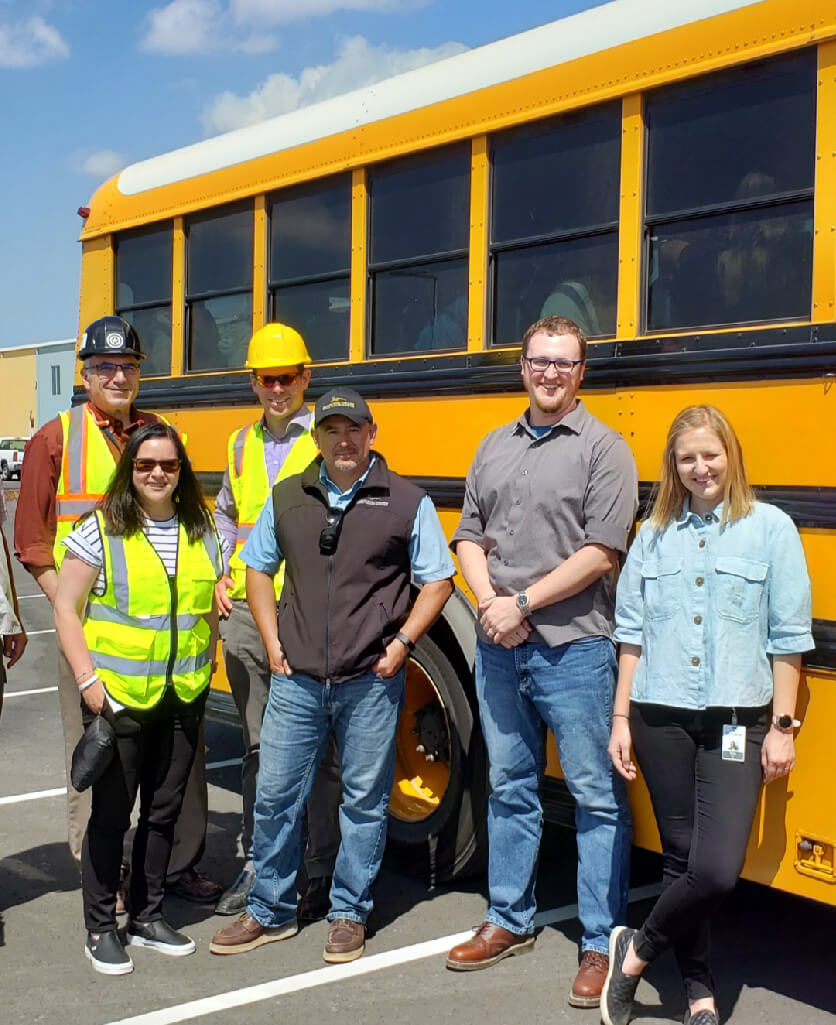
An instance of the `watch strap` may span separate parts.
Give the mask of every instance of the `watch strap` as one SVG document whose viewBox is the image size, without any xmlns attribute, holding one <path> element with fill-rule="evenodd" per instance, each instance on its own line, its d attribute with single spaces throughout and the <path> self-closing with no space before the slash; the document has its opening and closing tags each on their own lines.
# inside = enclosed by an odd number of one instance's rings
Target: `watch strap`
<svg viewBox="0 0 836 1025">
<path fill-rule="evenodd" d="M 401 632 L 396 633 L 395 638 L 405 645 L 410 652 L 414 651 L 415 645 L 413 641 L 407 636 Z"/>
</svg>

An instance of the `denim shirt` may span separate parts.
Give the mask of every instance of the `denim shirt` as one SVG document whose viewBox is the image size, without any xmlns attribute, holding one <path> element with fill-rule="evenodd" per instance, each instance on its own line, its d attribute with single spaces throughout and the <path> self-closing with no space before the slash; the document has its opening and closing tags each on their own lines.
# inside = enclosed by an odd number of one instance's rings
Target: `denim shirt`
<svg viewBox="0 0 836 1025">
<path fill-rule="evenodd" d="M 645 520 L 629 552 L 617 587 L 615 640 L 642 647 L 632 684 L 631 700 L 683 708 L 764 706 L 772 699 L 771 655 L 800 653 L 812 649 L 810 584 L 800 537 L 791 519 L 774 505 L 756 502 L 749 515 L 721 528 L 722 505 L 703 517 L 690 511 L 687 500 L 679 517 L 661 532 Z"/>
</svg>

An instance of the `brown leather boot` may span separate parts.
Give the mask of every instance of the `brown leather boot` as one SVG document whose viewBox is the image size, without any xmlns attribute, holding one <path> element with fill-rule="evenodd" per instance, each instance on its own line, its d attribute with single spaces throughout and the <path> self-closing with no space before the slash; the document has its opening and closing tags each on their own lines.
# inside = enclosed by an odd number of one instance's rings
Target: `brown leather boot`
<svg viewBox="0 0 836 1025">
<path fill-rule="evenodd" d="M 515 934 L 503 928 L 484 921 L 471 939 L 454 947 L 449 953 L 446 965 L 448 969 L 459 971 L 470 971 L 489 967 L 506 957 L 527 952 L 534 946 L 535 938 L 534 934 L 523 935 Z"/>
<path fill-rule="evenodd" d="M 588 950 L 583 952 L 578 972 L 568 998 L 568 1002 L 571 1006 L 583 1008 L 595 1007 L 599 1006 L 602 990 L 609 966 L 609 956 L 592 950 Z"/>
</svg>

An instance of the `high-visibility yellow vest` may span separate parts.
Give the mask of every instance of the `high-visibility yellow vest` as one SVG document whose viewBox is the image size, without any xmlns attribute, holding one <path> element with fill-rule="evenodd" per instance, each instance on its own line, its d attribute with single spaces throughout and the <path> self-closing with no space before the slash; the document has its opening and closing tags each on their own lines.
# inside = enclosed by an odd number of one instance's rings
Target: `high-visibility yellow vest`
<svg viewBox="0 0 836 1025">
<path fill-rule="evenodd" d="M 275 483 L 268 480 L 264 449 L 263 425 L 260 421 L 231 434 L 228 445 L 228 465 L 230 484 L 238 515 L 236 543 L 230 561 L 230 571 L 234 584 L 228 595 L 239 600 L 245 598 L 246 566 L 240 558 L 240 552 L 266 502 Z M 310 431 L 306 430 L 293 444 L 278 473 L 276 481 L 303 472 L 317 454 L 318 450 Z M 280 595 L 284 577 L 283 563 L 273 581 L 277 600 Z"/>
<path fill-rule="evenodd" d="M 81 516 L 92 510 L 107 490 L 115 471 L 116 460 L 87 402 L 59 415 L 63 433 L 62 463 L 56 493 L 56 532 L 53 547 L 54 566 L 59 569 L 66 552 L 63 542 Z M 181 436 L 185 445 L 185 436 Z"/>
<path fill-rule="evenodd" d="M 102 511 L 95 513 L 103 543 L 106 590 L 101 597 L 91 593 L 83 629 L 94 665 L 109 694 L 119 703 L 136 708 L 150 708 L 162 698 L 166 685 L 173 686 L 180 700 L 191 702 L 208 686 L 214 652 L 210 651 L 211 626 L 209 621 L 214 599 L 214 587 L 223 570 L 218 537 L 212 529 L 191 545 L 182 523 L 179 528 L 176 578 L 169 578 L 161 559 L 143 532 L 129 537 L 106 534 Z"/>
</svg>

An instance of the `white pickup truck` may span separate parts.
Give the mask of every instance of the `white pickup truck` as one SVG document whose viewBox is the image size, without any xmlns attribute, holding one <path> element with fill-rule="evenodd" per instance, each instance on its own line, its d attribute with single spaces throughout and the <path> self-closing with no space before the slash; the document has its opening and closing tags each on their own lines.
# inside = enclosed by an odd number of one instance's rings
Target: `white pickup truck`
<svg viewBox="0 0 836 1025">
<path fill-rule="evenodd" d="M 16 438 L 0 438 L 0 474 L 3 480 L 20 479 L 23 462 L 26 439 Z"/>
</svg>

